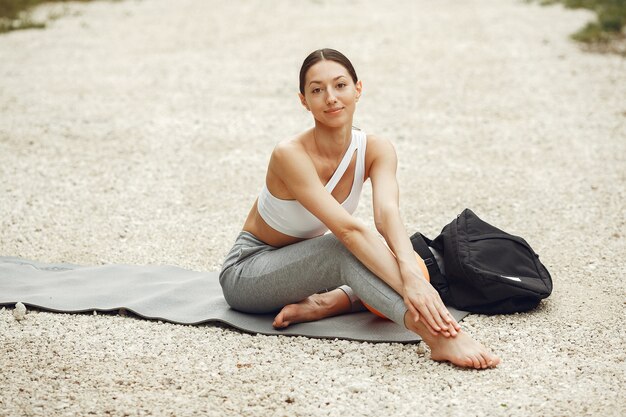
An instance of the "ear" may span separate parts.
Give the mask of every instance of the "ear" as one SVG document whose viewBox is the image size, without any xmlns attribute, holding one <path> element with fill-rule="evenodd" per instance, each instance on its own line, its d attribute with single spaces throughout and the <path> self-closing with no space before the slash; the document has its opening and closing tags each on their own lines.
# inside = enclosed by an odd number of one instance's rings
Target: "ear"
<svg viewBox="0 0 626 417">
<path fill-rule="evenodd" d="M 358 80 L 355 85 L 356 93 L 356 101 L 358 101 L 362 93 L 362 84 L 361 80 Z"/>
<path fill-rule="evenodd" d="M 309 111 L 310 111 L 310 109 L 306 101 L 306 100 L 305 96 L 301 93 L 298 93 L 298 96 L 300 100 L 302 105 Z"/>
</svg>

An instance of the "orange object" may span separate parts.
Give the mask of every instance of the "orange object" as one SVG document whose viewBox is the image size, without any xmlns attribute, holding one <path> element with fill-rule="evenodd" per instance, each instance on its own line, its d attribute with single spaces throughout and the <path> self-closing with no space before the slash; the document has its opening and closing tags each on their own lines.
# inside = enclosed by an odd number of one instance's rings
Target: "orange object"
<svg viewBox="0 0 626 417">
<path fill-rule="evenodd" d="M 416 258 L 421 269 L 426 279 L 426 280 L 430 282 L 430 278 L 429 273 L 424 261 L 423 260 L 416 252 L 415 254 Z M 382 318 L 387 319 L 384 315 L 372 307 L 367 304 L 363 301 L 362 300 L 363 305 L 371 312 L 376 315 Z"/>
</svg>

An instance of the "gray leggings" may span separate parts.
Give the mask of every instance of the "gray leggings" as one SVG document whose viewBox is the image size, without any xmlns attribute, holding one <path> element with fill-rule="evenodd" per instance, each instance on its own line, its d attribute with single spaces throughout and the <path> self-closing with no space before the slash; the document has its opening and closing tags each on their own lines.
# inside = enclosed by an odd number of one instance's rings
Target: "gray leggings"
<svg viewBox="0 0 626 417">
<path fill-rule="evenodd" d="M 350 298 L 353 303 L 353 310 L 357 310 L 361 305 L 359 298 L 398 324 L 404 327 L 404 316 L 407 309 L 401 296 L 363 265 L 334 235 L 330 233 L 279 248 L 266 244 L 247 231 L 241 231 L 223 264 L 219 277 L 225 299 L 232 308 L 246 313 L 267 313 L 274 312 L 289 304 L 298 302 L 313 294 L 340 287 Z"/>
</svg>

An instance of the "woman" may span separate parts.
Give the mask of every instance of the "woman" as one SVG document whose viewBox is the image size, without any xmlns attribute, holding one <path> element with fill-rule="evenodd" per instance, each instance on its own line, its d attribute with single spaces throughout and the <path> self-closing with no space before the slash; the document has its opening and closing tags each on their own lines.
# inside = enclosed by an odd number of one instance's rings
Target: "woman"
<svg viewBox="0 0 626 417">
<path fill-rule="evenodd" d="M 420 335 L 431 349 L 431 359 L 451 362 L 459 366 L 481 368 L 495 367 L 501 360 L 462 331 L 420 269 L 399 213 L 396 173 L 397 159 L 394 147 L 385 139 L 364 133 L 352 127 L 354 111 L 363 88 L 350 61 L 337 50 L 323 49 L 312 52 L 304 61 L 300 73 L 300 102 L 314 116 L 314 127 L 292 138 L 278 143 L 272 153 L 264 186 L 222 267 L 220 281 L 226 300 L 232 308 L 248 313 L 266 313 L 280 310 L 274 321 L 275 328 L 283 328 L 292 323 L 314 320 L 361 309 L 360 299 L 395 322 Z M 372 183 L 375 225 L 387 244 L 351 214 L 356 209 L 363 182 L 369 178 Z M 335 290 L 318 294 L 329 287 Z"/>
</svg>

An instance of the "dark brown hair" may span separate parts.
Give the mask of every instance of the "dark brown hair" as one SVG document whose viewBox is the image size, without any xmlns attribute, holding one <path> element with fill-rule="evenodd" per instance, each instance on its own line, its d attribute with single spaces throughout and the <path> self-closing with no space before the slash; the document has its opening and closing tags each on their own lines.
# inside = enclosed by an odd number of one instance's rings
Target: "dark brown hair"
<svg viewBox="0 0 626 417">
<path fill-rule="evenodd" d="M 352 64 L 347 57 L 340 52 L 336 50 L 328 48 L 320 49 L 313 52 L 306 57 L 301 67 L 299 77 L 299 89 L 302 94 L 304 94 L 305 77 L 307 72 L 312 66 L 321 61 L 326 60 L 337 62 L 346 68 L 354 83 L 358 82 L 358 77 Z"/>
</svg>

